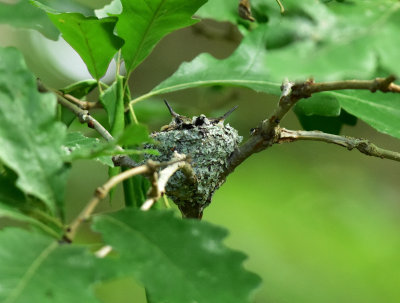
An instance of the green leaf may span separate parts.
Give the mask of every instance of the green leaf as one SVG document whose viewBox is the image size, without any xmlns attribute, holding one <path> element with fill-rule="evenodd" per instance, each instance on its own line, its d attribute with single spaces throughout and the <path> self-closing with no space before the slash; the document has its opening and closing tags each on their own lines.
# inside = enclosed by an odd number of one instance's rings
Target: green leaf
<svg viewBox="0 0 400 303">
<path fill-rule="evenodd" d="M 79 54 L 85 63 L 91 75 L 97 80 L 104 76 L 111 61 L 117 50 L 121 48 L 123 40 L 113 34 L 114 29 L 117 19 L 113 17 L 98 19 L 95 17 L 86 17 L 78 13 L 55 13 L 51 10 L 45 8 L 49 17 L 62 34 L 62 36 Z"/>
<path fill-rule="evenodd" d="M 22 213 L 20 209 L 26 202 L 24 194 L 15 186 L 15 182 L 18 177 L 12 171 L 8 171 L 8 173 L 4 172 L 0 174 L 0 217 L 6 217 L 23 222 L 34 223 L 36 220 Z"/>
<path fill-rule="evenodd" d="M 334 1 L 324 4 L 317 1 L 298 1 L 290 0 L 284 3 L 290 13 L 282 18 L 278 12 L 271 11 L 270 21 L 266 28 L 269 36 L 274 35 L 274 32 L 291 28 L 291 41 L 276 49 L 270 50 L 268 66 L 274 76 L 279 78 L 288 77 L 293 80 L 300 80 L 312 76 L 318 81 L 324 81 L 350 78 L 367 79 L 373 77 L 379 63 L 391 72 L 396 73 L 400 71 L 398 65 L 392 63 L 399 59 L 398 50 L 400 43 L 396 38 L 400 29 L 399 21 L 400 13 L 400 3 L 395 0 L 381 0 L 378 6 L 375 1 L 367 1 L 357 0 L 350 3 L 346 1 L 342 2 Z"/>
<path fill-rule="evenodd" d="M 123 134 L 118 138 L 118 144 L 123 145 L 131 146 L 134 145 L 138 145 L 145 142 L 149 142 L 150 139 L 148 129 L 145 125 L 131 124 L 125 129 Z"/>
<path fill-rule="evenodd" d="M 134 1 L 126 0 L 122 0 L 123 11 L 118 20 L 117 27 L 117 34 L 126 41 L 122 49 L 122 53 L 128 73 L 134 70 L 150 53 L 155 46 L 164 36 L 173 31 L 196 23 L 197 21 L 191 18 L 198 8 L 208 0 L 194 0 L 190 1 L 184 0 L 140 0 Z"/>
<path fill-rule="evenodd" d="M 60 238 L 61 234 L 40 221 L 24 213 L 20 210 L 18 209 L 2 203 L 0 202 L 0 218 L 4 217 L 21 222 L 21 223 L 25 223 L 40 230 L 44 233 L 58 239 Z M 1 291 L 0 294 L 1 296 Z"/>
<path fill-rule="evenodd" d="M 35 224 L 37 224 L 41 222 L 39 222 L 31 217 L 26 215 L 21 212 L 16 208 L 8 206 L 9 205 L 3 204 L 0 200 L 0 218 L 3 217 L 7 217 L 7 218 L 16 220 L 21 222 Z"/>
<path fill-rule="evenodd" d="M 84 97 L 88 94 L 95 88 L 96 88 L 98 84 L 96 80 L 90 79 L 86 80 L 85 80 L 74 83 L 60 90 L 62 92 L 65 94 L 69 94 L 79 99 L 83 98 Z"/>
<path fill-rule="evenodd" d="M 76 115 L 71 111 L 59 105 L 58 108 L 59 112 L 58 117 L 58 119 L 68 127 L 69 127 L 76 118 Z"/>
<path fill-rule="evenodd" d="M 400 75 L 400 68 L 398 64 L 393 64 L 393 62 L 397 62 L 400 58 L 398 50 L 400 46 L 400 42 L 397 38 L 400 30 L 400 3 L 396 0 L 383 0 L 379 1 L 379 5 L 373 1 L 364 1 L 358 0 L 352 5 L 348 5 L 346 2 L 340 3 L 335 2 L 329 3 L 328 7 L 335 15 L 338 20 L 337 24 L 338 28 L 333 29 L 340 30 L 345 34 L 345 38 L 353 39 L 358 36 L 365 36 L 366 40 L 363 46 L 372 51 L 379 56 L 379 63 L 386 69 L 393 73 Z M 360 60 L 357 56 L 358 50 L 350 48 L 351 42 L 350 40 L 348 51 L 349 49 L 348 57 L 352 60 Z M 335 35 L 338 33 L 332 33 Z"/>
<path fill-rule="evenodd" d="M 345 110 L 361 119 L 379 131 L 397 138 L 400 138 L 400 94 L 395 94 L 378 92 L 372 93 L 368 91 L 341 91 L 339 92 L 330 92 L 331 95 L 337 98 L 341 105 Z"/>
<path fill-rule="evenodd" d="M 212 19 L 224 22 L 227 21 L 236 24 L 239 18 L 238 11 L 238 1 L 228 1 L 212 0 L 208 0 L 207 3 L 202 6 L 196 13 L 196 15 L 202 17 L 200 18 L 205 18 Z"/>
<path fill-rule="evenodd" d="M 79 1 L 73 0 L 29 0 L 32 4 L 40 8 L 41 5 L 57 12 L 73 12 L 80 13 L 86 16 L 93 15 L 93 11 L 89 6 L 88 4 L 83 3 L 79 3 Z"/>
<path fill-rule="evenodd" d="M 3 166 L 3 170 L 0 174 L 0 202 L 17 208 L 18 207 L 25 203 L 25 196 L 22 191 L 18 189 L 15 185 L 16 181 L 18 177 L 13 171 Z"/>
<path fill-rule="evenodd" d="M 9 24 L 15 27 L 38 30 L 41 33 L 46 37 L 52 40 L 58 40 L 59 32 L 49 19 L 45 12 L 38 8 L 30 4 L 28 0 L 21 0 L 14 4 L 0 3 L 0 23 L 4 23 Z"/>
<path fill-rule="evenodd" d="M 77 301 L 92 303 L 101 303 L 96 299 L 91 287 L 105 277 L 101 275 L 101 260 L 93 256 L 84 248 L 74 245 L 61 244 L 53 239 L 39 234 L 32 233 L 16 228 L 8 228 L 0 232 L 0 286 L 0 301 L 6 303 L 39 302 L 68 303 Z"/>
<path fill-rule="evenodd" d="M 28 202 L 25 196 L 15 185 L 17 177 L 14 172 L 6 168 L 5 171 L 0 174 L 0 217 L 4 217 L 24 223 L 26 223 L 33 227 L 37 228 L 45 233 L 54 237 L 59 238 L 62 231 L 57 227 L 46 224 L 40 221 L 37 215 L 44 213 L 40 209 L 40 204 L 33 201 Z M 46 215 L 46 218 L 51 218 L 52 222 L 58 219 Z"/>
<path fill-rule="evenodd" d="M 16 49 L 10 48 L 0 49 L 0 160 L 18 174 L 17 187 L 27 194 L 35 196 L 43 201 L 53 213 L 57 206 L 62 210 L 66 173 L 66 168 L 63 164 L 61 153 L 61 148 L 66 132 L 65 127 L 60 123 L 56 121 L 56 97 L 52 94 L 40 94 L 37 90 L 35 78 L 27 69 L 22 56 Z"/>
<path fill-rule="evenodd" d="M 309 113 L 328 116 L 327 113 L 322 110 L 318 112 L 318 108 L 323 108 L 323 104 L 325 99 L 333 104 L 334 98 L 340 104 L 341 108 L 345 109 L 347 112 L 359 118 L 381 132 L 400 139 L 400 123 L 398 118 L 400 114 L 400 95 L 396 94 L 379 92 L 371 93 L 370 91 L 352 90 L 342 90 L 344 91 L 328 92 L 323 93 L 324 96 L 318 104 L 312 105 L 310 109 L 304 111 L 307 102 L 312 100 L 314 96 L 310 99 L 301 100 L 302 106 L 300 112 L 296 106 L 295 111 L 299 114 Z M 328 120 L 325 120 L 324 124 L 328 124 Z"/>
<path fill-rule="evenodd" d="M 119 258 L 114 259 L 123 273 L 130 273 L 140 281 L 148 291 L 153 302 L 205 302 L 210 303 L 231 302 L 249 302 L 250 295 L 259 284 L 260 280 L 257 276 L 244 270 L 242 264 L 245 258 L 243 254 L 227 248 L 221 243 L 228 233 L 224 230 L 208 223 L 195 220 L 182 220 L 177 218 L 170 212 L 155 211 L 143 212 L 132 209 L 125 209 L 116 213 L 95 217 L 94 229 L 102 234 L 103 240 L 117 251 Z"/>
<path fill-rule="evenodd" d="M 64 161 L 69 162 L 79 159 L 93 159 L 111 167 L 115 167 L 110 157 L 113 155 L 119 155 L 123 154 L 128 155 L 141 155 L 145 153 L 150 154 L 159 154 L 158 150 L 146 149 L 125 149 L 122 151 L 116 149 L 115 143 L 110 143 L 104 142 L 96 138 L 86 137 L 80 132 L 72 132 L 67 134 L 66 138 L 62 147 L 62 153 Z M 117 142 L 118 144 L 122 145 L 126 144 L 131 146 L 140 144 L 149 141 L 147 127 L 140 125 L 135 125 L 127 128 Z"/>
<path fill-rule="evenodd" d="M 97 138 L 90 138 L 85 136 L 79 132 L 73 132 L 67 134 L 66 140 L 64 141 L 63 148 L 64 160 L 68 162 L 78 159 L 94 159 L 99 162 L 108 166 L 113 167 L 114 165 L 109 155 L 103 155 L 105 151 L 110 151 L 114 149 L 114 146 L 107 143 L 103 143 Z"/>
<path fill-rule="evenodd" d="M 138 175 L 124 181 L 123 183 L 124 193 L 125 205 L 128 207 L 140 208 L 141 205 L 146 201 L 147 197 L 147 193 L 150 186 L 149 182 L 144 176 Z M 123 167 L 121 171 L 126 171 L 128 168 Z"/>
<path fill-rule="evenodd" d="M 40 225 L 40 222 L 25 214 L 21 212 L 20 208 L 23 207 L 26 202 L 24 194 L 17 188 L 15 186 L 15 182 L 17 177 L 13 174 L 8 174 L 2 173 L 0 176 L 0 217 L 5 217 L 16 220 L 21 222 L 30 223 L 36 225 Z"/>
<path fill-rule="evenodd" d="M 266 47 L 269 51 L 268 56 L 268 61 L 265 66 L 270 72 L 269 80 L 276 80 L 280 82 L 286 77 L 292 80 L 304 80 L 309 77 L 314 77 L 316 81 L 355 78 L 366 79 L 372 77 L 379 63 L 386 69 L 395 74 L 400 74 L 400 68 L 398 64 L 392 64 L 400 59 L 398 50 L 400 46 L 400 40 L 396 38 L 400 29 L 400 3 L 396 0 L 381 0 L 378 6 L 375 1 L 368 1 L 356 0 L 351 2 L 345 1 L 332 1 L 325 5 L 320 1 L 306 0 L 302 1 L 292 0 L 283 1 L 288 13 L 282 16 L 277 8 L 275 1 L 261 0 L 252 0 L 252 10 L 258 22 L 263 22 L 262 18 L 268 18 L 268 23 L 257 25 L 264 28 L 266 37 Z M 198 11 L 199 16 L 237 23 L 243 22 L 237 17 L 237 3 L 226 1 L 211 0 Z M 241 32 L 247 36 L 246 31 Z"/>
<path fill-rule="evenodd" d="M 339 116 L 341 108 L 339 102 L 336 97 L 333 96 L 328 93 L 317 93 L 306 99 L 303 99 L 296 103 L 294 110 L 297 114 L 300 114 L 308 116 L 314 115 L 325 116 Z"/>
<path fill-rule="evenodd" d="M 125 126 L 125 122 L 124 111 L 125 111 L 124 104 L 124 78 L 118 75 L 116 81 L 101 95 L 99 100 L 103 105 L 108 115 L 108 118 L 111 129 L 111 134 L 115 137 L 120 135 L 123 131 Z"/>
<path fill-rule="evenodd" d="M 288 13 L 282 16 L 277 8 L 275 1 L 259 0 L 252 0 L 252 10 L 257 20 L 261 22 L 261 15 L 267 15 L 268 23 L 264 25 L 258 24 L 265 30 L 268 53 L 268 63 L 264 66 L 270 70 L 269 80 L 281 81 L 286 77 L 292 80 L 304 80 L 309 77 L 314 77 L 316 81 L 355 78 L 366 79 L 372 77 L 378 65 L 377 56 L 382 66 L 393 73 L 400 74 L 400 69 L 397 64 L 392 64 L 400 59 L 398 50 L 400 46 L 400 41 L 396 38 L 400 29 L 400 3 L 395 0 L 381 0 L 378 7 L 374 1 L 355 0 L 350 3 L 334 1 L 327 4 L 311 0 L 300 1 L 294 0 L 285 0 L 284 4 Z M 240 24 L 240 19 L 236 18 L 237 13 L 234 7 L 237 3 L 225 1 L 211 0 L 197 12 L 203 17 L 209 17 Z M 245 31 L 241 32 L 246 35 Z"/>
<path fill-rule="evenodd" d="M 264 48 L 266 36 L 263 28 L 259 27 L 244 38 L 240 45 L 231 56 L 223 60 L 219 60 L 208 54 L 201 54 L 192 61 L 188 63 L 183 63 L 173 75 L 151 90 L 152 91 L 134 100 L 135 103 L 155 95 L 191 88 L 203 86 L 217 85 L 238 86 L 247 87 L 259 92 L 278 94 L 280 93 L 280 82 L 274 81 L 269 81 L 270 76 L 270 72 L 265 64 L 267 61 L 267 55 Z"/>
<path fill-rule="evenodd" d="M 317 130 L 333 134 L 339 134 L 344 124 L 345 125 L 355 125 L 357 121 L 356 117 L 348 113 L 342 109 L 340 115 L 336 116 L 307 115 L 305 115 L 295 109 L 296 116 L 297 116 L 304 130 Z"/>
</svg>

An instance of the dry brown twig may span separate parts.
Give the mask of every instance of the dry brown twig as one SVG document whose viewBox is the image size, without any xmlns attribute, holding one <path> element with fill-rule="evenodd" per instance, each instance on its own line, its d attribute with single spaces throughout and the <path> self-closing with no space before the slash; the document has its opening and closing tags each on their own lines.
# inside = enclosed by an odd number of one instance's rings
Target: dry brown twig
<svg viewBox="0 0 400 303">
<path fill-rule="evenodd" d="M 143 165 L 129 169 L 111 178 L 104 184 L 96 189 L 92 198 L 78 216 L 70 225 L 67 231 L 66 239 L 73 240 L 80 225 L 90 217 L 100 201 L 106 197 L 112 188 L 133 176 L 140 175 L 150 176 L 151 180 L 156 178 L 157 182 L 152 182 L 152 187 L 148 194 L 149 198 L 146 206 L 141 208 L 143 210 L 149 210 L 156 200 L 164 194 L 166 185 L 170 177 L 179 169 L 183 169 L 187 172 L 191 171 L 192 177 L 194 174 L 189 163 L 188 164 L 189 158 L 185 155 L 174 153 L 174 157 L 168 162 L 158 162 L 149 160 Z M 166 167 L 159 172 L 157 171 L 163 167 Z"/>
<path fill-rule="evenodd" d="M 101 103 L 97 102 L 84 101 L 77 98 L 69 94 L 65 94 L 59 91 L 55 92 L 71 102 L 80 107 L 81 109 L 88 110 L 96 108 L 102 108 L 102 107 Z"/>
<path fill-rule="evenodd" d="M 396 161 L 400 161 L 400 153 L 384 149 L 379 147 L 372 143 L 368 140 L 344 136 L 335 135 L 318 131 L 305 131 L 299 130 L 295 131 L 282 128 L 278 131 L 279 135 L 276 143 L 284 143 L 297 141 L 301 140 L 318 141 L 335 144 L 346 148 L 349 150 L 357 149 L 362 153 L 369 156 L 372 156 L 384 159 L 388 159 Z"/>
<path fill-rule="evenodd" d="M 62 93 L 52 89 L 48 88 L 38 81 L 38 85 L 39 91 L 44 92 L 52 92 L 57 96 L 57 100 L 60 105 L 68 109 L 74 113 L 77 117 L 80 123 L 87 124 L 89 128 L 93 128 L 108 142 L 112 142 L 115 140 L 111 134 L 93 117 L 92 117 L 87 109 L 84 109 L 75 104 L 71 99 L 67 99 Z M 130 156 L 124 155 L 117 155 L 112 157 L 115 166 L 119 166 L 134 167 L 138 164 L 129 157 Z M 122 147 L 117 145 L 116 149 L 120 151 L 124 151 Z"/>
</svg>

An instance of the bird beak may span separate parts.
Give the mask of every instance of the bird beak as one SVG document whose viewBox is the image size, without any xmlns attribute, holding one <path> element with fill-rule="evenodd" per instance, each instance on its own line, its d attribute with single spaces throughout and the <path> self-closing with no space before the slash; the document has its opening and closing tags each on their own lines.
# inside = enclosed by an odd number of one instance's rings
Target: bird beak
<svg viewBox="0 0 400 303">
<path fill-rule="evenodd" d="M 175 118 L 181 116 L 175 112 L 167 101 L 168 100 L 164 99 L 164 103 L 165 103 L 171 115 L 171 116 Z"/>
<path fill-rule="evenodd" d="M 221 122 L 222 122 L 235 110 L 237 109 L 238 105 L 237 105 L 231 109 L 223 115 L 217 119 Z"/>
</svg>

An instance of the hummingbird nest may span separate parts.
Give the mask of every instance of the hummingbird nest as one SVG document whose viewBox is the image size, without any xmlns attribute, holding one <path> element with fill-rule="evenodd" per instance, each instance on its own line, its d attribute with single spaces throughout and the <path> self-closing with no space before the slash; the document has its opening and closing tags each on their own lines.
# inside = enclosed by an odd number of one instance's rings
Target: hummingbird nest
<svg viewBox="0 0 400 303">
<path fill-rule="evenodd" d="M 224 173 L 227 167 L 229 157 L 238 146 L 242 139 L 238 132 L 228 124 L 224 125 L 224 120 L 236 107 L 227 112 L 226 114 L 218 118 L 208 118 L 204 115 L 196 116 L 190 118 L 179 115 L 172 110 L 167 101 L 165 102 L 173 118 L 170 124 L 162 128 L 160 132 L 155 132 L 150 135 L 155 140 L 155 144 L 147 144 L 146 148 L 156 149 L 160 152 L 160 156 L 146 155 L 145 158 L 163 162 L 171 159 L 175 150 L 181 154 L 185 154 L 191 158 L 191 163 L 197 182 L 195 183 L 187 182 L 186 176 L 179 170 L 169 179 L 166 189 L 166 193 L 180 209 L 184 217 L 201 218 L 202 213 L 204 208 L 210 204 L 213 194 L 225 181 L 225 177 Z"/>
</svg>

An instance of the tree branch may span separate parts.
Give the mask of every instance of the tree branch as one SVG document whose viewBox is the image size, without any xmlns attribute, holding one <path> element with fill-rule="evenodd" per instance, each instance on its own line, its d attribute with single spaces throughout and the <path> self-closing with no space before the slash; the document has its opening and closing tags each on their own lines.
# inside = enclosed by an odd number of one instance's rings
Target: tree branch
<svg viewBox="0 0 400 303">
<path fill-rule="evenodd" d="M 39 91 L 44 92 L 53 92 L 57 96 L 57 100 L 59 104 L 73 112 L 77 116 L 80 123 L 89 125 L 87 126 L 94 129 L 108 142 L 111 142 L 115 140 L 109 132 L 94 118 L 90 114 L 88 110 L 78 107 L 74 102 L 66 97 L 70 95 L 65 95 L 55 90 L 45 87 L 39 79 L 37 82 Z M 116 155 L 112 157 L 115 166 L 137 167 L 137 163 L 130 158 L 129 156 L 125 155 Z M 117 145 L 116 149 L 123 151 L 122 147 Z"/>
<path fill-rule="evenodd" d="M 292 142 L 301 140 L 320 141 L 328 143 L 332 143 L 346 148 L 349 150 L 358 149 L 362 153 L 367 155 L 376 157 L 384 159 L 388 159 L 400 162 L 400 153 L 384 149 L 377 146 L 366 139 L 353 138 L 353 137 L 335 135 L 318 131 L 304 131 L 300 130 L 294 131 L 283 128 L 279 130 L 279 134 L 276 143 L 281 143 Z"/>
<path fill-rule="evenodd" d="M 381 91 L 386 93 L 387 92 L 400 93 L 400 86 L 393 83 L 396 79 L 396 77 L 392 75 L 385 78 L 377 78 L 373 80 L 349 80 L 332 82 L 328 82 L 312 83 L 307 89 L 309 94 L 326 91 L 339 90 L 351 89 L 364 90 L 369 90 L 372 92 Z"/>
<path fill-rule="evenodd" d="M 187 161 L 187 157 L 184 155 L 179 155 L 179 157 L 170 161 L 166 162 L 156 162 L 149 159 L 146 164 L 130 169 L 119 174 L 111 178 L 104 184 L 96 189 L 94 194 L 92 198 L 74 221 L 70 225 L 67 231 L 65 238 L 71 241 L 76 234 L 77 230 L 81 224 L 89 218 L 97 206 L 99 202 L 107 196 L 111 189 L 117 185 L 125 180 L 130 178 L 136 175 L 147 175 L 156 173 L 160 167 L 165 167 L 174 166 L 180 163 L 184 163 Z M 173 174 L 171 174 L 166 181 L 167 182 L 169 178 Z"/>
<path fill-rule="evenodd" d="M 393 83 L 396 79 L 393 75 L 383 78 L 378 78 L 371 80 L 350 80 L 331 82 L 326 82 L 316 83 L 311 79 L 301 83 L 295 83 L 284 81 L 281 87 L 282 93 L 278 105 L 272 114 L 269 119 L 262 121 L 257 128 L 252 131 L 252 136 L 243 144 L 233 152 L 229 160 L 229 163 L 224 176 L 229 174 L 246 159 L 254 153 L 261 151 L 271 146 L 279 140 L 279 126 L 280 122 L 297 102 L 302 99 L 311 97 L 313 93 L 328 91 L 339 90 L 354 89 L 369 90 L 373 92 L 379 91 L 384 92 L 400 93 L 400 86 Z M 364 153 L 368 154 L 367 150 L 362 151 L 361 143 L 360 148 L 355 147 Z M 393 158 L 388 157 L 388 159 L 397 160 Z M 380 155 L 381 148 L 378 152 Z"/>
<path fill-rule="evenodd" d="M 145 211 L 149 210 L 154 203 L 165 194 L 166 186 L 169 180 L 175 172 L 181 169 L 187 178 L 188 182 L 195 183 L 196 181 L 195 174 L 190 164 L 184 161 L 188 158 L 184 155 L 179 154 L 176 152 L 174 152 L 174 157 L 171 159 L 179 162 L 177 162 L 168 166 L 159 172 L 155 171 L 151 178 L 151 182 L 152 186 L 148 194 L 148 198 L 141 207 L 141 210 Z"/>
<path fill-rule="evenodd" d="M 87 124 L 90 128 L 94 128 L 106 141 L 110 142 L 114 140 L 112 136 L 97 120 L 90 115 L 88 110 L 81 108 L 72 101 L 66 98 L 62 93 L 52 89 L 45 86 L 38 79 L 38 87 L 39 91 L 44 92 L 52 92 L 57 96 L 57 100 L 59 104 L 66 108 L 70 110 L 78 117 L 79 121 L 83 124 Z M 68 95 L 74 99 L 77 99 L 69 95 Z"/>
<path fill-rule="evenodd" d="M 102 108 L 102 107 L 101 103 L 97 102 L 83 101 L 69 94 L 65 94 L 59 91 L 55 91 L 55 92 L 71 102 L 78 106 L 82 109 L 89 110 L 95 108 Z"/>
<path fill-rule="evenodd" d="M 143 174 L 150 172 L 149 166 L 145 165 L 133 168 L 115 176 L 108 180 L 104 185 L 97 188 L 92 198 L 86 206 L 78 216 L 71 224 L 67 231 L 66 237 L 71 241 L 76 234 L 77 230 L 81 223 L 88 219 L 100 201 L 105 198 L 110 190 L 116 185 L 124 180 L 136 175 Z"/>
</svg>

